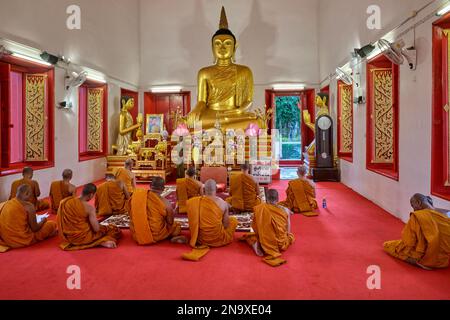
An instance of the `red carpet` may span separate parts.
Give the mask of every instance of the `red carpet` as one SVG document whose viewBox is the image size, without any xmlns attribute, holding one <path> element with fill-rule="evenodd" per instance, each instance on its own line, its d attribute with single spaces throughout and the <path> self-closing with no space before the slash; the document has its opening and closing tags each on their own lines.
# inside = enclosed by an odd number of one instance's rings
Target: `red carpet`
<svg viewBox="0 0 450 320">
<path fill-rule="evenodd" d="M 367 200 L 341 184 L 323 183 L 318 185 L 318 200 L 327 199 L 328 209 L 322 209 L 319 217 L 312 218 L 296 215 L 292 221 L 296 242 L 284 255 L 288 263 L 278 268 L 271 268 L 254 255 L 247 245 L 237 241 L 226 247 L 211 250 L 203 260 L 196 263 L 183 261 L 180 256 L 189 249 L 187 245 L 177 245 L 166 242 L 146 247 L 137 247 L 126 230 L 117 250 L 98 248 L 75 252 L 65 252 L 58 248 L 59 238 L 54 238 L 29 248 L 13 250 L 0 255 L 0 299 L 448 299 L 450 295 L 450 270 L 424 271 L 392 258 L 383 252 L 382 245 L 385 240 L 398 239 L 403 226 L 401 222 Z M 81 290 L 68 290 L 66 286 L 67 276 L 66 270 L 69 265 L 78 265 L 81 269 Z M 366 271 L 369 265 L 378 265 L 381 269 L 381 290 L 369 290 L 366 286 L 368 275 Z M 281 181 L 274 186 L 283 191 L 288 181 Z"/>
</svg>

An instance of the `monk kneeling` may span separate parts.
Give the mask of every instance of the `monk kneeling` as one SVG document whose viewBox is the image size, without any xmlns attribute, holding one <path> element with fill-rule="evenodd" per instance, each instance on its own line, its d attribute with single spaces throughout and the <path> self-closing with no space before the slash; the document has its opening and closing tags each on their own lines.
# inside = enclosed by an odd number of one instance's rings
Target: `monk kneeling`
<svg viewBox="0 0 450 320">
<path fill-rule="evenodd" d="M 25 167 L 22 172 L 23 178 L 18 180 L 14 181 L 11 186 L 11 190 L 9 200 L 13 199 L 16 195 L 18 187 L 24 184 L 28 185 L 31 189 L 31 195 L 29 200 L 35 207 L 36 211 L 41 211 L 49 208 L 50 206 L 48 202 L 44 200 L 37 200 L 41 193 L 38 182 L 34 180 L 32 180 L 33 176 L 33 169 L 30 167 Z"/>
<path fill-rule="evenodd" d="M 427 270 L 434 268 L 445 268 L 449 266 L 450 244 L 450 219 L 445 215 L 434 208 L 430 202 L 429 197 L 419 194 L 415 194 L 410 201 L 414 211 L 411 214 L 410 219 L 402 232 L 402 240 L 389 241 L 384 243 L 384 250 L 394 257 Z"/>
<path fill-rule="evenodd" d="M 58 211 L 57 219 L 60 235 L 63 241 L 60 246 L 64 250 L 78 250 L 90 248 L 97 246 L 101 246 L 109 248 L 117 248 L 117 241 L 121 235 L 121 231 L 115 225 L 103 226 L 98 223 L 95 210 L 88 202 L 94 197 L 97 187 L 93 184 L 88 184 L 84 186 L 81 197 L 78 198 L 74 196 L 64 199 L 60 204 Z"/>
<path fill-rule="evenodd" d="M 123 182 L 127 190 L 130 195 L 133 193 L 136 188 L 136 178 L 132 170 L 134 163 L 133 159 L 130 158 L 126 160 L 124 164 L 124 168 L 119 168 L 115 173 L 115 178 Z"/>
<path fill-rule="evenodd" d="M 252 225 L 254 233 L 250 233 L 244 236 L 241 240 L 246 240 L 252 247 L 258 256 L 264 256 L 263 261 L 275 267 L 287 262 L 281 258 L 282 252 L 286 250 L 294 241 L 294 236 L 290 231 L 290 216 L 292 212 L 284 207 L 277 205 L 278 199 L 278 194 L 277 190 L 271 189 L 267 193 L 267 204 L 261 204 L 255 207 L 255 210 Z"/>
<path fill-rule="evenodd" d="M 116 179 L 113 174 L 106 174 L 106 181 L 98 187 L 95 197 L 95 205 L 98 216 L 103 216 L 128 213 L 129 210 L 128 205 L 128 200 L 130 196 L 127 189 L 122 181 Z"/>
<path fill-rule="evenodd" d="M 130 210 L 130 216 L 131 220 L 130 227 L 131 232 L 134 239 L 139 245 L 148 245 L 171 237 L 171 242 L 186 243 L 186 237 L 180 236 L 181 230 L 181 225 L 174 221 L 173 209 L 171 205 L 161 194 L 164 190 L 164 180 L 160 177 L 153 177 L 151 185 L 151 190 L 136 189 L 131 199 Z"/>
<path fill-rule="evenodd" d="M 187 213 L 186 204 L 187 200 L 191 199 L 191 198 L 203 195 L 203 184 L 194 178 L 195 174 L 195 168 L 191 167 L 186 171 L 187 178 L 183 178 L 177 179 L 176 184 L 177 189 L 176 190 L 177 194 L 178 208 L 178 213 Z"/>
<path fill-rule="evenodd" d="M 0 252 L 4 252 L 11 248 L 18 248 L 28 246 L 57 234 L 56 226 L 55 222 L 44 219 L 38 223 L 35 212 L 36 212 L 34 205 L 28 202 L 31 196 L 32 191 L 29 185 L 24 184 L 18 187 L 15 197 L 4 204 L 0 211 Z"/>
<path fill-rule="evenodd" d="M 285 201 L 278 203 L 281 205 L 288 208 L 295 213 L 301 213 L 306 216 L 317 216 L 319 212 L 313 211 L 318 208 L 317 202 L 315 199 L 315 186 L 313 182 L 306 177 L 307 172 L 307 168 L 304 166 L 300 166 L 297 171 L 298 176 L 299 178 L 289 182 L 286 192 L 287 197 Z"/>
<path fill-rule="evenodd" d="M 231 206 L 234 211 L 239 212 L 253 212 L 253 208 L 257 205 L 261 203 L 259 196 L 260 192 L 259 185 L 255 180 L 249 173 L 250 165 L 247 163 L 241 165 L 241 173 L 236 174 L 231 176 L 230 183 L 230 197 L 225 200 L 231 205 Z"/>
<path fill-rule="evenodd" d="M 74 185 L 70 183 L 73 174 L 71 169 L 65 169 L 62 174 L 63 180 L 57 181 L 52 182 L 51 185 L 49 194 L 51 199 L 51 208 L 56 215 L 60 202 L 66 198 L 75 195 L 76 189 Z"/>
<path fill-rule="evenodd" d="M 217 186 L 215 180 L 208 180 L 205 184 L 205 196 L 197 197 L 188 200 L 187 207 L 190 233 L 191 235 L 190 244 L 194 249 L 189 253 L 184 254 L 183 258 L 187 260 L 197 261 L 208 252 L 208 247 L 218 247 L 226 245 L 233 241 L 234 235 L 238 222 L 235 217 L 228 217 L 229 206 L 226 202 L 216 195 Z"/>
</svg>

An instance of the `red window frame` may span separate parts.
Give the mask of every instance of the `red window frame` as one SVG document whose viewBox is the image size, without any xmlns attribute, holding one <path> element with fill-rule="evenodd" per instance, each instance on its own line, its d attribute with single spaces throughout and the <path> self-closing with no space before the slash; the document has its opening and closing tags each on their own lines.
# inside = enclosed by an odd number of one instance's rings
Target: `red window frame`
<svg viewBox="0 0 450 320">
<path fill-rule="evenodd" d="M 28 166 L 33 168 L 33 170 L 40 170 L 54 167 L 54 102 L 55 98 L 54 91 L 54 66 L 46 66 L 28 61 L 20 58 L 9 56 L 0 59 L 0 123 L 1 127 L 0 132 L 0 146 L 1 150 L 0 161 L 0 176 L 10 175 L 20 173 L 24 167 Z M 47 118 L 46 146 L 47 161 L 23 161 L 12 164 L 10 158 L 11 149 L 10 136 L 10 110 L 11 106 L 10 89 L 10 72 L 19 72 L 24 74 L 43 73 L 47 73 L 47 89 L 46 109 Z M 23 92 L 22 96 L 25 100 L 25 88 L 23 84 L 22 88 Z M 25 134 L 23 134 L 23 144 L 25 147 Z M 25 124 L 22 129 L 25 131 Z"/>
<path fill-rule="evenodd" d="M 450 29 L 450 13 L 437 21 L 433 25 L 433 47 L 432 51 L 433 67 L 433 90 L 432 113 L 432 138 L 431 161 L 431 194 L 444 199 L 450 200 L 449 156 L 449 135 L 450 109 L 446 111 L 444 106 L 450 106 L 448 76 L 448 44 L 447 40 L 443 35 L 443 30 Z"/>
<path fill-rule="evenodd" d="M 351 96 L 352 106 L 351 110 L 352 124 L 352 133 L 351 137 L 352 141 L 352 152 L 341 152 L 341 113 L 342 107 L 341 103 L 342 89 L 343 86 L 348 86 L 343 82 L 339 80 L 337 84 L 337 113 L 338 111 L 337 118 L 338 121 L 337 126 L 337 131 L 338 157 L 349 162 L 353 163 L 353 157 L 354 135 L 354 123 L 353 100 L 353 90 Z M 353 89 L 353 85 L 350 85 L 352 88 Z"/>
<path fill-rule="evenodd" d="M 104 157 L 107 155 L 108 151 L 108 86 L 107 84 L 89 80 L 88 80 L 79 87 L 78 94 L 79 107 L 78 122 L 78 142 L 79 158 L 79 162 L 81 162 Z M 86 90 L 90 88 L 103 88 L 103 113 L 102 136 L 102 152 L 92 151 L 85 151 L 81 149 L 82 145 L 81 143 L 82 139 L 87 139 L 87 132 L 82 132 L 82 121 L 87 121 L 87 119 L 81 119 L 81 108 L 87 108 L 87 94 L 86 96 L 86 100 L 82 101 L 80 93 L 80 90 Z M 85 113 L 87 117 L 87 109 Z M 87 130 L 86 126 L 83 127 Z"/>
<path fill-rule="evenodd" d="M 399 163 L 398 159 L 399 139 L 399 66 L 394 64 L 384 56 L 381 54 L 367 62 L 367 111 L 366 116 L 367 120 L 366 135 L 366 169 L 397 181 L 399 180 Z M 373 152 L 373 137 L 372 128 L 373 122 L 371 113 L 372 107 L 372 80 L 371 69 L 375 69 L 378 68 L 388 68 L 392 69 L 393 81 L 393 94 L 394 138 L 394 151 L 394 160 L 392 164 L 376 163 L 373 162 L 374 155 Z"/>
</svg>

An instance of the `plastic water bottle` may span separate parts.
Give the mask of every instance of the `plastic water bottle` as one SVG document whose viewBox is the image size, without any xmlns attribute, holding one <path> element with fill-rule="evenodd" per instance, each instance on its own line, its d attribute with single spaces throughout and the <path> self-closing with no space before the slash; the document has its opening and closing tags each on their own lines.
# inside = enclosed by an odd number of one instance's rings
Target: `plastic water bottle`
<svg viewBox="0 0 450 320">
<path fill-rule="evenodd" d="M 327 205 L 326 198 L 323 198 L 322 205 L 322 206 L 325 210 L 327 207 Z"/>
</svg>

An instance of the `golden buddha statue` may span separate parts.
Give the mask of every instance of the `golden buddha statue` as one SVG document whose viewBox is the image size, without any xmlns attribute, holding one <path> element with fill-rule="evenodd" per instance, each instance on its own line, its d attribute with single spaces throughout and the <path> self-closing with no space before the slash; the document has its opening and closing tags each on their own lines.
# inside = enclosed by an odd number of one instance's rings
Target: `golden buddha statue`
<svg viewBox="0 0 450 320">
<path fill-rule="evenodd" d="M 236 39 L 232 32 L 228 28 L 228 24 L 224 7 L 222 7 L 219 29 L 214 35 L 212 39 L 212 50 L 216 61 L 214 65 L 203 68 L 198 73 L 198 101 L 196 107 L 187 115 L 187 123 L 190 128 L 193 128 L 196 122 L 201 120 L 203 129 L 209 129 L 214 127 L 218 120 L 222 129 L 241 129 L 245 130 L 250 123 L 256 123 L 263 127 L 262 121 L 251 111 L 253 96 L 253 77 L 252 72 L 248 67 L 234 63 L 234 57 L 237 46 Z"/>
<path fill-rule="evenodd" d="M 117 155 L 121 156 L 126 155 L 134 154 L 134 151 L 132 147 L 132 135 L 133 131 L 138 130 L 142 127 L 143 119 L 142 113 L 137 116 L 137 123 L 133 125 L 133 120 L 132 116 L 129 111 L 134 108 L 134 99 L 130 97 L 122 97 L 121 102 L 122 107 L 121 112 L 119 118 L 119 132 L 117 140 L 116 145 L 113 145 L 113 150 L 115 150 Z M 140 131 L 140 137 L 142 134 Z"/>
</svg>

